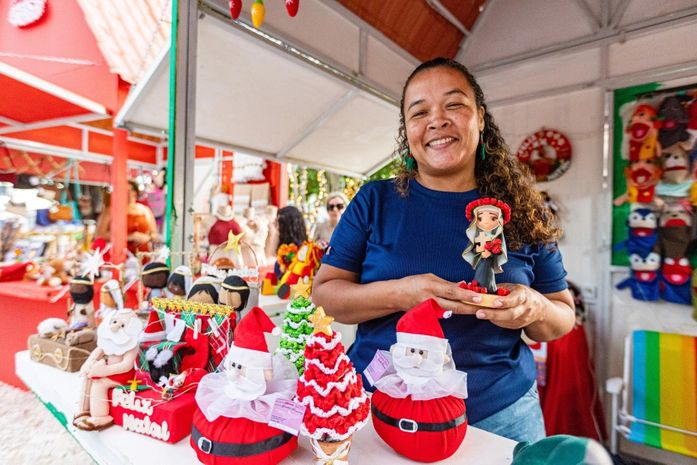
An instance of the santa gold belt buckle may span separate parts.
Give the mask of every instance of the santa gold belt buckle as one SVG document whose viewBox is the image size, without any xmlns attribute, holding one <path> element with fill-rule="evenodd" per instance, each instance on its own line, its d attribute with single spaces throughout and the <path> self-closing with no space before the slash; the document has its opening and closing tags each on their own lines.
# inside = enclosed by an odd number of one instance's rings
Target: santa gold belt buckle
<svg viewBox="0 0 697 465">
<path fill-rule="evenodd" d="M 415 433 L 418 429 L 418 425 L 416 421 L 409 419 L 403 418 L 398 421 L 398 427 L 401 431 L 411 433 Z"/>
<path fill-rule="evenodd" d="M 209 455 L 212 448 L 212 442 L 208 439 L 204 437 L 200 437 L 198 440 L 197 444 L 199 449 L 203 452 Z"/>
</svg>

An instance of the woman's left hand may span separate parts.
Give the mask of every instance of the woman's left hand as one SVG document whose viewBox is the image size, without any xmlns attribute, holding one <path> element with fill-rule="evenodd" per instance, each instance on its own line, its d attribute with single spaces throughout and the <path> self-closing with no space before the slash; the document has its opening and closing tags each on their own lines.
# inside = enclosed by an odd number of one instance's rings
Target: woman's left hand
<svg viewBox="0 0 697 465">
<path fill-rule="evenodd" d="M 531 288 L 517 284 L 500 284 L 497 286 L 511 290 L 510 295 L 498 297 L 495 302 L 495 307 L 491 308 L 483 308 L 476 311 L 476 318 L 484 320 L 488 320 L 497 326 L 509 329 L 519 329 L 524 328 L 531 324 L 543 319 L 546 305 L 544 296 Z"/>
</svg>

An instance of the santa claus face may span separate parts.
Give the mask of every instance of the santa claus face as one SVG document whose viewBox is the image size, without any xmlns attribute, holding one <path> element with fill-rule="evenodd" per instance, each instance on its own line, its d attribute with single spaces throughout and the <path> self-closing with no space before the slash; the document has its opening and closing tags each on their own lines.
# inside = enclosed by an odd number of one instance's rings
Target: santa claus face
<svg viewBox="0 0 697 465">
<path fill-rule="evenodd" d="M 107 355 L 121 355 L 137 346 L 138 341 L 138 337 L 143 327 L 142 321 L 137 317 L 136 313 L 130 310 L 111 311 L 98 327 L 97 336 L 97 343 L 98 347 L 102 348 Z"/>
<path fill-rule="evenodd" d="M 271 378 L 271 370 L 267 370 L 257 367 L 246 366 L 233 360 L 226 359 L 224 366 L 226 376 L 229 382 L 225 390 L 226 394 L 231 398 L 245 400 L 254 400 L 266 392 L 266 380 Z"/>
<path fill-rule="evenodd" d="M 448 361 L 448 357 L 444 352 L 419 348 L 401 343 L 396 343 L 391 348 L 393 363 L 396 371 L 406 382 L 424 382 L 431 378 L 436 377 L 442 374 L 444 365 Z"/>
</svg>

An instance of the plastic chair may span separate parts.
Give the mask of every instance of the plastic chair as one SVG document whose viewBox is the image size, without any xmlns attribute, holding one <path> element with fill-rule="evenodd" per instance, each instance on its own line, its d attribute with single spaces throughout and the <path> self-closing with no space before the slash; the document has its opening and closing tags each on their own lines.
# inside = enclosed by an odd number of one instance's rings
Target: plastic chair
<svg viewBox="0 0 697 465">
<path fill-rule="evenodd" d="M 606 389 L 612 396 L 611 450 L 614 455 L 618 453 L 618 434 L 622 434 L 628 440 L 692 457 L 697 458 L 697 337 L 652 331 L 637 330 L 625 339 L 623 378 L 612 378 L 606 381 Z"/>
</svg>

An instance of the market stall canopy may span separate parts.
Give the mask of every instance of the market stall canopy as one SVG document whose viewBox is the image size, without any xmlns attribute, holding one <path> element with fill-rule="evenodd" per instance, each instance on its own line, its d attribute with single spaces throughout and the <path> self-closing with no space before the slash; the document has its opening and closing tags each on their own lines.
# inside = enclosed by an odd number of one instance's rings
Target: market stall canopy
<svg viewBox="0 0 697 465">
<path fill-rule="evenodd" d="M 273 160 L 323 168 L 335 172 L 358 176 L 368 174 L 385 164 L 392 156 L 395 146 L 399 114 L 395 97 L 387 93 L 373 92 L 307 61 L 301 60 L 272 46 L 240 28 L 206 14 L 198 23 L 196 117 L 196 133 L 198 141 Z M 118 125 L 133 129 L 160 133 L 169 126 L 169 51 L 165 50 L 142 81 L 134 88 L 115 120 Z"/>
<path fill-rule="evenodd" d="M 18 130 L 30 127 L 35 127 L 39 121 L 43 124 L 56 125 L 58 121 L 81 121 L 98 119 L 106 114 L 106 108 L 100 104 L 57 85 L 44 80 L 4 63 L 0 62 L 0 122 L 4 126 L 10 126 Z"/>
</svg>

